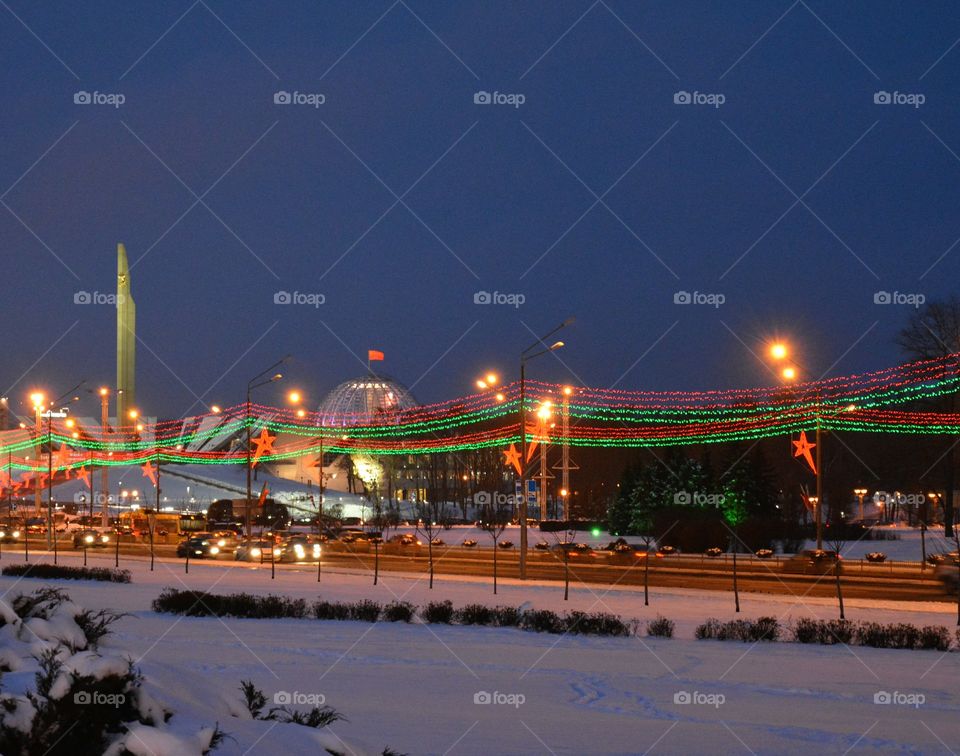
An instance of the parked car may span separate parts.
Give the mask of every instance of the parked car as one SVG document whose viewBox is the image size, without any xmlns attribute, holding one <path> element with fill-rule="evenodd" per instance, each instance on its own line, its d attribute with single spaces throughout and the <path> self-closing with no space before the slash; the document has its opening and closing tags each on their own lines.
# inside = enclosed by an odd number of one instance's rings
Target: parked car
<svg viewBox="0 0 960 756">
<path fill-rule="evenodd" d="M 390 538 L 388 542 L 393 544 L 397 544 L 401 546 L 407 546 L 422 545 L 420 541 L 412 534 L 397 534 Z"/>
<path fill-rule="evenodd" d="M 794 573 L 817 574 L 828 574 L 833 572 L 836 566 L 842 573 L 842 559 L 836 551 L 808 549 L 795 554 L 784 562 L 784 571 Z"/>
<path fill-rule="evenodd" d="M 274 559 L 280 559 L 283 550 L 271 540 L 253 540 L 240 543 L 235 551 L 234 558 L 238 561 L 255 562 L 270 561 L 270 554 L 272 548 Z"/>
<path fill-rule="evenodd" d="M 280 553 L 277 558 L 282 562 L 300 562 L 319 561 L 321 553 L 321 544 L 314 536 L 306 535 L 295 535 L 287 538 L 279 545 Z"/>
<path fill-rule="evenodd" d="M 595 555 L 593 550 L 586 544 L 582 543 L 566 542 L 562 542 L 553 545 L 551 550 L 562 558 L 565 553 L 571 558 L 586 557 L 590 557 Z"/>
<path fill-rule="evenodd" d="M 113 540 L 109 533 L 98 529 L 88 528 L 75 533 L 73 539 L 73 544 L 75 548 L 102 548 L 111 544 Z"/>
</svg>

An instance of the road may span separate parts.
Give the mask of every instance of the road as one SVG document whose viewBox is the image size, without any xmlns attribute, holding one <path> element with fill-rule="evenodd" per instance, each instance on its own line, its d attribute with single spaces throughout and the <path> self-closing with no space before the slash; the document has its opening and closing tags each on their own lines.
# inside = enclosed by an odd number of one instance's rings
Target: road
<svg viewBox="0 0 960 756">
<path fill-rule="evenodd" d="M 892 563 L 877 565 L 856 560 L 843 563 L 842 588 L 844 597 L 923 601 L 945 600 L 951 598 L 928 565 L 922 571 L 920 563 Z M 738 560 L 737 578 L 739 591 L 800 596 L 835 596 L 836 588 L 834 576 L 786 572 L 787 562 L 779 558 L 764 560 L 742 556 Z M 674 555 L 651 559 L 647 578 L 651 587 L 675 587 L 730 591 L 733 586 L 732 560 L 729 555 L 713 558 L 697 555 Z M 364 568 L 372 571 L 377 562 L 380 570 L 422 574 L 429 571 L 429 556 L 426 547 L 401 548 L 394 545 L 382 547 L 379 556 L 366 544 L 353 547 L 338 543 L 324 545 L 323 566 Z M 643 557 L 599 554 L 595 556 L 572 555 L 567 567 L 570 584 L 643 586 L 645 573 Z M 436 546 L 434 550 L 434 569 L 437 574 L 480 576 L 492 576 L 494 549 L 480 547 L 469 549 L 459 546 Z M 565 567 L 561 555 L 548 552 L 530 551 L 526 573 L 529 579 L 559 581 L 565 580 Z M 512 549 L 496 553 L 498 575 L 505 578 L 519 578 L 519 553 Z M 124 556 L 149 556 L 149 543 L 120 543 L 119 560 L 122 566 Z M 175 557 L 175 545 L 156 544 L 154 555 L 167 559 Z M 23 545 L 2 544 L 2 556 L 6 558 L 23 555 Z M 30 539 L 28 546 L 32 553 L 47 549 L 43 536 Z M 72 546 L 72 540 L 62 535 L 57 548 L 66 553 L 78 553 Z M 90 550 L 101 556 L 114 553 L 114 548 Z M 297 568 L 294 564 L 276 564 L 277 569 Z"/>
</svg>

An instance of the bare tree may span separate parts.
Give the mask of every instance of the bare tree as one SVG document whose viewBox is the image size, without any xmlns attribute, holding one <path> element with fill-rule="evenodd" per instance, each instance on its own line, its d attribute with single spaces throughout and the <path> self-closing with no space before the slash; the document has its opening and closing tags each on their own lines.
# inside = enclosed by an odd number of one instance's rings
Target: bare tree
<svg viewBox="0 0 960 756">
<path fill-rule="evenodd" d="M 833 564 L 833 570 L 835 578 L 836 590 L 839 605 L 840 619 L 844 621 L 845 615 L 843 597 L 841 587 L 841 577 L 842 566 L 840 557 L 841 551 L 846 544 L 846 540 L 843 533 L 844 527 L 843 521 L 837 523 L 833 534 L 828 542 L 832 550 L 835 552 Z"/>
<path fill-rule="evenodd" d="M 493 593 L 497 595 L 498 579 L 498 567 L 497 558 L 499 546 L 499 540 L 510 520 L 510 511 L 506 503 L 509 497 L 492 494 L 488 494 L 484 499 L 480 511 L 479 527 L 491 536 L 493 543 Z"/>
<path fill-rule="evenodd" d="M 895 341 L 908 356 L 920 360 L 943 358 L 960 352 L 960 298 L 952 296 L 946 300 L 929 302 L 913 312 L 907 324 L 901 331 Z M 948 435 L 945 440 L 945 447 L 940 462 L 942 468 L 945 489 L 943 503 L 945 537 L 950 538 L 954 532 L 954 503 L 953 496 L 956 473 L 956 440 Z M 957 412 L 959 403 L 955 394 L 951 393 L 936 401 L 944 412 Z"/>
<path fill-rule="evenodd" d="M 417 502 L 415 507 L 418 520 L 416 526 L 417 534 L 422 533 L 427 540 L 428 550 L 429 578 L 429 588 L 433 589 L 434 577 L 434 541 L 443 529 L 446 519 L 446 502 L 432 499 L 426 502 Z"/>
</svg>

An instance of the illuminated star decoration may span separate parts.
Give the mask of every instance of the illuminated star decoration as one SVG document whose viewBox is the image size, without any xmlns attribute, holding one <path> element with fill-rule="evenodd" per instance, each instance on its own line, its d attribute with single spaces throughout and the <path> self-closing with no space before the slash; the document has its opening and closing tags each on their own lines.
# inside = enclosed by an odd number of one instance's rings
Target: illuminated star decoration
<svg viewBox="0 0 960 756">
<path fill-rule="evenodd" d="M 258 437 L 252 439 L 252 444 L 256 445 L 251 463 L 251 467 L 256 466 L 261 456 L 266 453 L 274 451 L 274 443 L 277 437 L 271 436 L 265 427 Z"/>
<path fill-rule="evenodd" d="M 80 469 L 75 470 L 75 475 L 78 480 L 82 480 L 89 488 L 90 482 L 90 473 L 85 465 L 79 468 Z"/>
<path fill-rule="evenodd" d="M 150 462 L 146 462 L 141 468 L 143 473 L 143 476 L 149 478 L 152 484 L 156 487 L 157 481 L 156 476 L 156 472 L 153 466 Z"/>
<path fill-rule="evenodd" d="M 806 461 L 815 475 L 818 473 L 812 456 L 811 451 L 816 445 L 809 442 L 806 436 L 805 431 L 801 431 L 799 441 L 792 441 L 794 448 L 794 457 L 798 457 L 803 456 Z"/>
<path fill-rule="evenodd" d="M 532 459 L 535 450 L 537 446 L 542 440 L 546 440 L 547 436 L 544 428 L 545 424 L 543 421 L 527 424 L 527 433 L 532 437 L 528 443 L 527 450 L 527 454 L 526 463 Z"/>
<path fill-rule="evenodd" d="M 63 468 L 64 476 L 68 480 L 70 476 L 70 470 L 69 466 L 70 462 L 70 457 L 71 449 L 65 444 L 62 443 L 56 454 L 55 473 L 56 475 L 56 468 Z"/>
<path fill-rule="evenodd" d="M 518 475 L 522 475 L 522 469 L 520 457 L 520 452 L 516 449 L 515 444 L 511 444 L 509 448 L 501 453 L 504 455 L 506 465 L 511 466 L 515 469 Z"/>
</svg>

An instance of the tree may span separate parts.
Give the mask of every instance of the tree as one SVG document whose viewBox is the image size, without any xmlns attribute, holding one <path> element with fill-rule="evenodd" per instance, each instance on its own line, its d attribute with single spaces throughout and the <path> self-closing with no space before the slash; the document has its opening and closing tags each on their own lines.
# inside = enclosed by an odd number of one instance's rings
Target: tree
<svg viewBox="0 0 960 756">
<path fill-rule="evenodd" d="M 429 588 L 433 589 L 434 577 L 434 569 L 433 542 L 444 528 L 446 521 L 446 501 L 431 500 L 427 502 L 417 501 L 415 509 L 418 520 L 415 531 L 422 532 L 427 540 L 428 546 L 429 581 Z"/>
<path fill-rule="evenodd" d="M 835 553 L 833 567 L 841 621 L 845 619 L 844 605 L 841 587 L 841 558 L 840 560 L 841 551 L 846 544 L 845 527 L 846 523 L 840 520 L 832 530 L 832 533 L 828 542 L 832 549 Z"/>
<path fill-rule="evenodd" d="M 497 595 L 497 562 L 498 542 L 510 520 L 510 509 L 507 503 L 510 497 L 497 494 L 492 495 L 488 494 L 483 499 L 480 510 L 480 528 L 491 536 L 493 543 L 493 593 Z"/>
<path fill-rule="evenodd" d="M 960 298 L 952 296 L 945 300 L 926 303 L 912 313 L 907 325 L 901 330 L 895 341 L 908 356 L 920 360 L 943 358 L 960 352 Z M 950 538 L 954 532 L 954 504 L 953 495 L 956 473 L 956 441 L 950 436 L 946 436 L 940 466 L 942 471 L 945 491 L 943 502 L 945 537 Z M 953 413 L 958 411 L 959 404 L 955 393 L 951 393 L 935 401 L 941 411 Z"/>
</svg>

